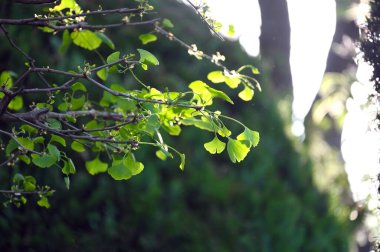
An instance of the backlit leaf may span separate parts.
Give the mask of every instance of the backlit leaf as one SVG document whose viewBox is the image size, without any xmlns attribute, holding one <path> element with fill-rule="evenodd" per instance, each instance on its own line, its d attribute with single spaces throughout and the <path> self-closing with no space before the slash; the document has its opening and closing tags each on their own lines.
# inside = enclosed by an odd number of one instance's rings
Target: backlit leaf
<svg viewBox="0 0 380 252">
<path fill-rule="evenodd" d="M 118 180 L 126 180 L 132 177 L 132 174 L 130 170 L 124 165 L 123 160 L 114 160 L 111 167 L 108 168 L 108 173 L 113 179 Z"/>
<path fill-rule="evenodd" d="M 67 161 L 64 161 L 64 165 L 62 169 L 62 173 L 66 175 L 73 174 L 77 173 L 76 172 L 76 169 L 74 164 L 72 160 L 73 159 L 68 158 Z"/>
<path fill-rule="evenodd" d="M 108 168 L 108 164 L 103 162 L 98 157 L 91 161 L 87 161 L 85 164 L 87 170 L 91 175 L 95 175 L 99 173 L 106 172 Z"/>
<path fill-rule="evenodd" d="M 114 52 L 108 56 L 106 60 L 108 64 L 110 64 L 119 60 L 120 54 L 120 53 L 121 52 L 118 51 Z"/>
<path fill-rule="evenodd" d="M 226 144 L 218 139 L 219 138 L 215 136 L 213 140 L 204 144 L 204 148 L 209 152 L 212 154 L 216 154 L 222 153 L 226 146 Z"/>
<path fill-rule="evenodd" d="M 75 0 L 61 0 L 59 5 L 57 5 L 52 9 L 50 10 L 55 11 L 61 11 L 65 9 L 69 9 L 71 11 L 75 11 L 76 13 L 80 13 L 81 10 L 79 6 L 76 2 Z"/>
<path fill-rule="evenodd" d="M 37 204 L 41 207 L 50 208 L 50 205 L 48 200 L 46 196 L 42 196 L 40 200 L 37 201 Z"/>
<path fill-rule="evenodd" d="M 105 68 L 103 68 L 96 72 L 97 75 L 101 80 L 106 81 L 108 76 L 108 70 Z"/>
<path fill-rule="evenodd" d="M 236 77 L 235 78 L 231 78 L 226 76 L 225 81 L 225 82 L 229 87 L 233 89 L 237 87 L 238 87 L 238 86 L 241 82 L 240 78 Z"/>
<path fill-rule="evenodd" d="M 129 153 L 125 159 L 123 161 L 124 166 L 128 168 L 132 175 L 136 175 L 142 172 L 144 166 L 141 162 L 137 162 L 131 153 Z"/>
<path fill-rule="evenodd" d="M 149 65 L 155 65 L 153 66 L 159 65 L 159 62 L 157 58 L 151 53 L 143 49 L 137 49 L 140 55 L 140 59 L 139 61 L 144 64 Z"/>
<path fill-rule="evenodd" d="M 66 140 L 63 138 L 57 135 L 52 135 L 51 138 L 50 142 L 55 142 L 60 144 L 65 147 L 66 147 Z"/>
<path fill-rule="evenodd" d="M 164 18 L 162 22 L 162 23 L 163 28 L 172 28 L 174 27 L 173 23 L 169 20 L 170 19 Z"/>
<path fill-rule="evenodd" d="M 225 77 L 222 71 L 212 71 L 214 72 L 210 72 L 207 76 L 207 77 L 211 82 L 216 83 L 221 83 L 225 82 Z"/>
<path fill-rule="evenodd" d="M 180 156 L 181 161 L 180 166 L 179 166 L 181 170 L 184 170 L 185 164 L 185 154 L 179 154 Z"/>
<path fill-rule="evenodd" d="M 254 92 L 251 88 L 247 87 L 245 87 L 238 95 L 241 99 L 245 101 L 249 101 L 252 100 L 254 93 Z"/>
<path fill-rule="evenodd" d="M 9 109 L 16 111 L 18 111 L 22 109 L 24 104 L 23 105 L 23 100 L 21 96 L 18 96 L 14 97 L 11 101 L 8 106 Z"/>
<path fill-rule="evenodd" d="M 73 43 L 83 48 L 88 50 L 92 50 L 96 49 L 101 45 L 102 41 L 95 33 L 89 30 L 83 30 L 79 31 L 73 31 L 71 34 L 71 38 L 73 41 Z"/>
<path fill-rule="evenodd" d="M 157 36 L 153 34 L 149 33 L 145 34 L 141 34 L 139 37 L 140 40 L 144 45 L 155 41 L 157 40 Z"/>
<path fill-rule="evenodd" d="M 260 137 L 258 132 L 257 131 L 253 131 L 247 128 L 245 128 L 244 132 L 240 134 L 237 136 L 237 140 L 239 140 L 243 142 L 246 141 L 248 142 L 248 146 L 251 147 L 251 146 L 256 147 L 258 144 L 260 140 Z"/>
<path fill-rule="evenodd" d="M 84 145 L 76 141 L 73 141 L 71 145 L 71 147 L 74 151 L 79 152 L 84 152 L 85 150 L 84 146 L 82 146 Z"/>
<path fill-rule="evenodd" d="M 52 166 L 53 165 L 57 162 L 57 159 L 53 156 L 48 154 L 41 156 L 40 156 L 36 154 L 33 154 L 31 155 L 32 159 L 32 163 L 41 168 L 47 168 Z"/>
<path fill-rule="evenodd" d="M 242 161 L 247 155 L 249 151 L 249 148 L 244 144 L 241 141 L 232 139 L 233 138 L 229 138 L 227 146 L 227 150 L 230 158 L 233 163 Z"/>
</svg>

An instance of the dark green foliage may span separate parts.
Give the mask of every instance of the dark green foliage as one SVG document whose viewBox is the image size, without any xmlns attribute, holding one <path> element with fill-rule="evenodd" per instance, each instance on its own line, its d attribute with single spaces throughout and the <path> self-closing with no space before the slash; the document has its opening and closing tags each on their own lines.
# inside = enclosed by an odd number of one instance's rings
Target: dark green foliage
<svg viewBox="0 0 380 252">
<path fill-rule="evenodd" d="M 28 171 L 38 178 L 44 177 L 57 191 L 50 199 L 51 209 L 40 208 L 33 202 L 22 208 L 4 207 L 0 214 L 0 251 L 7 251 L 256 251 L 260 252 L 273 251 L 289 252 L 300 251 L 347 251 L 352 227 L 339 219 L 329 207 L 328 198 L 315 187 L 312 180 L 312 163 L 305 157 L 301 157 L 284 133 L 284 124 L 279 114 L 267 83 L 262 79 L 263 92 L 255 95 L 254 101 L 248 105 L 237 102 L 234 106 L 227 106 L 223 109 L 260 132 L 261 143 L 242 163 L 233 165 L 225 156 L 210 156 L 203 148 L 203 144 L 213 139 L 213 133 L 200 135 L 197 129 L 185 129 L 181 141 L 177 138 L 171 140 L 175 147 L 186 146 L 185 153 L 188 158 L 186 171 L 182 172 L 176 169 L 178 163 L 170 161 L 163 162 L 154 158 L 155 149 L 140 150 L 136 154 L 139 160 L 144 160 L 145 168 L 142 174 L 131 180 L 122 182 L 113 180 L 108 176 L 100 175 L 92 176 L 87 173 L 85 163 L 80 153 L 69 156 L 76 162 L 77 173 L 71 181 L 71 186 L 68 192 L 58 169 L 49 174 L 43 174 L 38 170 Z M 206 80 L 207 73 L 214 70 L 208 65 L 195 59 L 187 57 L 187 53 L 173 43 L 164 42 L 155 45 L 155 55 L 160 59 L 165 58 L 160 68 L 144 76 L 144 81 L 155 83 L 170 82 L 178 87 L 194 79 L 194 73 Z M 241 65 L 253 60 L 241 53 L 239 45 L 228 43 L 223 46 L 210 39 L 207 29 L 200 29 L 201 23 L 195 20 L 174 1 L 161 2 L 161 8 L 171 20 L 183 20 L 175 27 L 189 43 L 194 36 L 202 50 L 223 52 L 231 65 Z M 10 169 L 1 169 L 0 174 L 0 184 L 8 183 Z M 121 32 L 112 34 L 116 44 L 122 43 L 125 33 Z M 61 64 L 79 60 L 75 54 Z M 140 42 L 136 36 L 136 41 L 125 41 L 126 46 Z M 1 47 L 0 56 L 4 53 Z"/>
<path fill-rule="evenodd" d="M 380 94 L 380 48 L 380 1 L 371 1 L 370 4 L 371 8 L 370 12 L 370 16 L 367 20 L 367 24 L 363 31 L 363 36 L 361 42 L 361 49 L 364 53 L 364 58 L 369 64 L 373 66 L 373 75 L 370 81 L 374 81 L 375 90 Z"/>
</svg>

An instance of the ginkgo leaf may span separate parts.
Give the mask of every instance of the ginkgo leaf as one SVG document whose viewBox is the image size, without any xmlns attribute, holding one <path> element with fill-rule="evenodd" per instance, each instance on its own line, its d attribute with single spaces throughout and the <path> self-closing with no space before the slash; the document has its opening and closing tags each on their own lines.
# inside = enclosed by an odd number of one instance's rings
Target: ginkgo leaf
<svg viewBox="0 0 380 252">
<path fill-rule="evenodd" d="M 226 77 L 224 75 L 222 71 L 212 71 L 214 72 L 210 72 L 207 76 L 207 77 L 211 82 L 216 83 L 221 83 L 225 82 Z"/>
<path fill-rule="evenodd" d="M 48 200 L 46 196 L 41 196 L 41 199 L 37 201 L 37 204 L 41 207 L 50 208 L 50 205 Z"/>
<path fill-rule="evenodd" d="M 143 44 L 145 45 L 149 43 L 153 42 L 157 40 L 157 36 L 153 34 L 149 33 L 145 34 L 141 34 L 139 37 L 139 38 L 142 43 Z"/>
<path fill-rule="evenodd" d="M 97 48 L 101 45 L 102 41 L 94 32 L 87 30 L 83 30 L 79 31 L 73 31 L 71 34 L 71 38 L 73 41 L 73 43 L 85 49 L 89 50 L 93 50 Z"/>
<path fill-rule="evenodd" d="M 66 147 L 66 140 L 63 138 L 57 135 L 52 135 L 51 138 L 50 142 L 55 142 L 60 144 L 65 147 Z"/>
<path fill-rule="evenodd" d="M 185 154 L 180 154 L 180 157 L 181 161 L 180 166 L 179 166 L 181 170 L 184 170 L 185 164 Z"/>
<path fill-rule="evenodd" d="M 124 166 L 128 168 L 132 175 L 136 175 L 140 173 L 141 173 L 144 168 L 144 166 L 141 162 L 137 162 L 133 156 L 133 154 L 129 153 L 125 159 L 123 161 Z"/>
<path fill-rule="evenodd" d="M 72 160 L 69 158 L 68 157 L 67 161 L 68 162 L 64 161 L 64 165 L 62 169 L 62 173 L 66 175 L 73 174 L 77 173 L 76 172 L 76 169 L 74 164 Z"/>
<path fill-rule="evenodd" d="M 117 61 L 118 59 L 119 61 L 120 53 L 121 52 L 117 51 L 115 52 L 114 52 L 108 56 L 106 60 L 108 64 L 110 64 Z"/>
<path fill-rule="evenodd" d="M 174 27 L 173 23 L 168 19 L 166 18 L 164 18 L 162 22 L 162 26 L 165 28 L 169 28 L 169 29 Z"/>
<path fill-rule="evenodd" d="M 235 140 L 231 138 L 229 138 L 227 146 L 227 150 L 230 158 L 233 163 L 242 161 L 247 155 L 250 149 L 245 144 L 238 140 Z"/>
<path fill-rule="evenodd" d="M 85 150 L 84 146 L 82 146 L 84 145 L 76 141 L 73 141 L 71 145 L 71 147 L 74 151 L 79 152 L 84 152 Z"/>
<path fill-rule="evenodd" d="M 79 6 L 76 2 L 75 0 L 61 0 L 59 5 L 57 5 L 53 8 L 50 10 L 55 11 L 61 11 L 65 9 L 69 9 L 71 11 L 75 11 L 76 13 L 80 13 L 81 10 Z"/>
<path fill-rule="evenodd" d="M 225 149 L 226 145 L 225 143 L 218 139 L 219 138 L 215 136 L 213 140 L 204 144 L 204 148 L 209 152 L 212 154 L 220 154 Z"/>
<path fill-rule="evenodd" d="M 126 180 L 132 177 L 132 174 L 130 170 L 124 165 L 123 160 L 114 160 L 111 167 L 108 168 L 108 173 L 113 179 L 118 180 Z"/>
<path fill-rule="evenodd" d="M 251 146 L 255 147 L 257 146 L 260 140 L 259 132 L 250 130 L 251 129 L 245 128 L 244 132 L 240 134 L 237 136 L 237 140 L 243 141 L 245 144 L 245 141 L 248 142 L 249 149 Z"/>
<path fill-rule="evenodd" d="M 245 87 L 238 95 L 241 99 L 245 101 L 249 101 L 252 100 L 254 94 L 254 90 L 248 87 Z"/>
<path fill-rule="evenodd" d="M 144 64 L 149 65 L 159 65 L 159 62 L 157 58 L 151 53 L 143 49 L 137 49 L 140 55 L 140 59 L 139 61 Z"/>
<path fill-rule="evenodd" d="M 108 168 L 108 164 L 103 162 L 98 157 L 91 161 L 87 161 L 85 164 L 85 166 L 87 170 L 91 175 L 95 175 L 99 173 L 106 172 Z"/>
<path fill-rule="evenodd" d="M 232 104 L 234 104 L 234 102 L 229 98 L 231 97 L 227 97 L 229 96 L 223 92 L 219 90 L 214 89 L 210 87 L 207 87 L 207 90 L 211 93 L 213 97 L 220 98 Z"/>
<path fill-rule="evenodd" d="M 225 83 L 231 88 L 233 89 L 237 87 L 238 87 L 238 86 L 241 82 L 240 78 L 236 77 L 234 78 L 226 77 L 225 79 Z"/>
</svg>

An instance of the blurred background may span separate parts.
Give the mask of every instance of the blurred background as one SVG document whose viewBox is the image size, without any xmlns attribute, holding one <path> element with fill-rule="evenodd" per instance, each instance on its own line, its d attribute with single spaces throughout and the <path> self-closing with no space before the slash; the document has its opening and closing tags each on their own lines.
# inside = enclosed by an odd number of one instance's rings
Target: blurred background
<svg viewBox="0 0 380 252">
<path fill-rule="evenodd" d="M 178 170 L 176 162 L 157 160 L 152 149 L 138 150 L 137 155 L 146 164 L 143 173 L 128 181 L 115 181 L 106 174 L 90 176 L 84 168 L 85 155 L 73 154 L 80 171 L 71 179 L 71 189 L 67 192 L 61 173 L 51 169 L 49 174 L 26 167 L 19 168 L 22 172 L 36 175 L 57 190 L 51 201 L 51 209 L 40 208 L 33 202 L 22 208 L 2 207 L 0 214 L 0 248 L 4 251 L 258 251 L 368 251 L 378 232 L 376 184 L 374 180 L 378 171 L 376 142 L 378 135 L 369 130 L 370 116 L 366 110 L 369 73 L 368 68 L 360 66 L 355 45 L 359 37 L 359 27 L 367 10 L 365 2 L 346 0 L 301 1 L 290 0 L 228 1 L 209 1 L 212 16 L 226 25 L 234 25 L 236 34 L 223 41 L 212 35 L 192 9 L 180 0 L 152 1 L 159 15 L 170 19 L 175 25 L 173 33 L 188 43 L 197 45 L 200 50 L 211 54 L 218 51 L 226 57 L 226 65 L 231 69 L 236 69 L 242 65 L 251 64 L 260 69 L 259 79 L 263 91 L 255 93 L 254 101 L 247 103 L 236 101 L 235 105 L 218 104 L 226 113 L 239 119 L 252 129 L 260 132 L 261 142 L 242 163 L 232 164 L 225 155 L 210 156 L 202 146 L 211 137 L 206 133 L 201 135 L 197 129 L 185 129 L 181 138 L 170 138 L 170 143 L 186 153 L 187 165 L 185 172 Z M 218 69 L 210 63 L 190 57 L 179 45 L 162 38 L 143 47 L 138 39 L 138 34 L 152 31 L 148 28 L 128 29 L 109 30 L 108 35 L 124 54 L 142 47 L 154 53 L 160 61 L 160 66 L 151 71 L 138 73 L 139 77 L 151 86 L 182 90 L 195 78 L 207 81 L 207 73 Z M 97 61 L 96 56 L 71 46 L 66 54 L 59 54 L 60 37 L 45 34 L 36 29 L 9 27 L 11 34 L 23 49 L 38 58 L 40 65 L 53 65 L 60 69 L 69 69 L 84 63 L 83 59 Z M 0 71 L 21 68 L 23 63 L 6 42 L 4 36 L 0 34 Z M 33 8 L 0 1 L 1 17 L 8 18 L 31 17 L 34 13 Z M 117 0 L 113 1 L 77 1 L 86 9 L 96 9 L 100 3 L 104 9 L 133 6 L 134 1 Z M 4 186 L 15 171 L 10 169 L 0 169 L 0 184 Z M 136 83 L 127 75 L 121 80 L 129 87 L 135 87 Z M 103 45 L 98 52 L 107 56 L 112 51 Z M 231 96 L 237 95 L 233 91 L 225 90 Z"/>
</svg>

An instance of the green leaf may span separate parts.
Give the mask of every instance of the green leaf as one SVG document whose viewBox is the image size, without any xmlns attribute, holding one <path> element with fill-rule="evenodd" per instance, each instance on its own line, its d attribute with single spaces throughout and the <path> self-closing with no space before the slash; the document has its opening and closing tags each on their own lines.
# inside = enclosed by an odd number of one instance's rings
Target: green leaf
<svg viewBox="0 0 380 252">
<path fill-rule="evenodd" d="M 164 18 L 162 22 L 162 24 L 163 28 L 167 28 L 171 29 L 169 28 L 174 28 L 174 27 L 173 23 L 169 20 L 170 19 Z"/>
<path fill-rule="evenodd" d="M 97 75 L 101 80 L 106 81 L 108 76 L 108 70 L 107 68 L 103 68 L 96 72 Z"/>
<path fill-rule="evenodd" d="M 103 162 L 98 157 L 91 161 L 87 161 L 85 164 L 87 171 L 92 175 L 97 175 L 95 174 L 106 172 L 108 168 L 108 164 Z"/>
<path fill-rule="evenodd" d="M 13 86 L 13 82 L 11 74 L 11 72 L 7 71 L 3 71 L 0 76 L 0 86 L 6 85 L 4 86 L 9 89 L 10 88 Z M 3 93 L 0 94 L 4 95 Z"/>
<path fill-rule="evenodd" d="M 17 111 L 21 110 L 23 107 L 23 100 L 21 96 L 17 96 L 15 97 L 11 100 L 11 101 L 8 106 L 8 108 L 12 110 Z"/>
<path fill-rule="evenodd" d="M 62 173 L 66 175 L 73 174 L 77 173 L 76 172 L 76 169 L 74 164 L 71 158 L 68 158 L 67 161 L 63 161 L 64 163 L 64 165 L 62 169 Z"/>
<path fill-rule="evenodd" d="M 17 185 L 24 183 L 25 179 L 23 175 L 19 173 L 16 173 L 13 177 L 12 182 L 15 184 L 19 184 Z"/>
<path fill-rule="evenodd" d="M 153 34 L 149 33 L 145 34 L 141 34 L 139 37 L 139 38 L 142 43 L 143 44 L 145 45 L 149 43 L 153 42 L 157 40 L 157 36 Z"/>
<path fill-rule="evenodd" d="M 14 139 L 11 139 L 8 143 L 5 150 L 6 156 L 10 156 L 10 155 L 14 150 L 18 148 L 19 145 L 18 144 Z"/>
<path fill-rule="evenodd" d="M 113 179 L 118 180 L 126 180 L 132 177 L 132 174 L 130 170 L 124 165 L 123 160 L 114 160 L 111 167 L 108 168 L 108 173 Z"/>
<path fill-rule="evenodd" d="M 244 90 L 241 91 L 238 95 L 241 99 L 245 101 L 249 101 L 252 100 L 252 99 L 254 95 L 254 90 L 250 89 L 252 88 L 246 87 L 245 86 Z"/>
<path fill-rule="evenodd" d="M 94 50 L 98 48 L 101 45 L 102 41 L 95 33 L 89 30 L 83 30 L 79 31 L 73 31 L 71 34 L 71 38 L 76 45 L 88 50 Z"/>
<path fill-rule="evenodd" d="M 174 158 L 173 157 L 173 155 L 169 152 L 167 150 L 161 149 L 157 151 L 156 152 L 156 156 L 160 159 L 165 161 L 168 157 Z"/>
<path fill-rule="evenodd" d="M 85 151 L 84 145 L 76 141 L 73 141 L 71 145 L 71 148 L 75 151 L 80 153 Z"/>
<path fill-rule="evenodd" d="M 159 62 L 157 58 L 151 53 L 145 50 L 141 49 L 137 49 L 140 55 L 140 59 L 139 61 L 144 64 L 149 65 L 155 65 L 153 66 L 159 65 Z"/>
<path fill-rule="evenodd" d="M 65 52 L 72 42 L 72 38 L 71 40 L 70 34 L 68 30 L 66 30 L 63 32 L 62 39 L 62 44 L 59 50 L 60 53 L 63 54 Z"/>
<path fill-rule="evenodd" d="M 115 46 L 113 42 L 106 34 L 99 32 L 95 34 L 103 41 L 101 42 L 104 42 L 108 47 L 109 45 L 110 49 L 115 50 Z"/>
<path fill-rule="evenodd" d="M 49 153 L 49 155 L 50 155 L 56 159 L 58 162 L 60 159 L 60 152 L 56 146 L 51 144 L 48 144 L 47 148 Z"/>
<path fill-rule="evenodd" d="M 258 144 L 260 140 L 260 137 L 258 132 L 257 131 L 253 131 L 247 128 L 245 128 L 243 133 L 242 133 L 237 136 L 237 140 L 239 140 L 245 143 L 246 142 L 248 142 L 248 147 L 250 148 L 251 146 L 256 147 Z"/>
<path fill-rule="evenodd" d="M 249 148 L 244 144 L 241 141 L 232 139 L 233 138 L 229 138 L 227 146 L 227 150 L 230 158 L 233 163 L 242 161 L 247 155 L 249 151 Z"/>
<path fill-rule="evenodd" d="M 230 104 L 234 104 L 232 100 L 231 101 L 230 97 L 223 92 L 212 88 L 211 87 L 207 87 L 208 91 L 212 94 L 212 96 L 216 98 L 220 98 L 230 103 Z"/>
<path fill-rule="evenodd" d="M 30 164 L 31 160 L 28 156 L 22 155 L 21 154 L 18 158 L 26 164 Z"/>
<path fill-rule="evenodd" d="M 260 74 L 260 73 L 259 69 L 255 67 L 251 67 L 252 73 L 258 75 L 256 74 Z"/>
<path fill-rule="evenodd" d="M 241 79 L 237 77 L 233 78 L 227 77 L 226 75 L 225 82 L 229 87 L 233 89 L 237 87 L 239 87 L 237 86 L 241 83 Z"/>
<path fill-rule="evenodd" d="M 231 37 L 233 37 L 235 33 L 235 29 L 233 25 L 229 25 L 227 35 Z"/>
<path fill-rule="evenodd" d="M 144 168 L 144 166 L 141 162 L 137 162 L 134 157 L 133 154 L 129 153 L 125 159 L 123 160 L 123 164 L 128 168 L 132 175 L 136 175 L 140 173 L 141 173 Z"/>
<path fill-rule="evenodd" d="M 225 149 L 226 145 L 226 144 L 218 139 L 219 138 L 215 136 L 213 140 L 204 144 L 204 148 L 209 152 L 212 154 L 220 154 Z"/>
<path fill-rule="evenodd" d="M 180 152 L 179 156 L 180 155 L 181 162 L 179 167 L 180 167 L 181 170 L 184 170 L 185 164 L 185 154 L 181 154 Z"/>
<path fill-rule="evenodd" d="M 67 190 L 69 190 L 70 186 L 70 180 L 69 176 L 65 176 L 64 179 L 64 180 Z"/>
<path fill-rule="evenodd" d="M 21 126 L 20 125 L 20 129 L 31 134 L 35 134 L 38 133 L 38 130 L 35 128 L 29 125 L 25 124 Z"/>
<path fill-rule="evenodd" d="M 148 71 L 148 67 L 147 64 L 141 63 L 141 65 L 142 69 L 146 71 L 147 69 Z"/>
<path fill-rule="evenodd" d="M 108 56 L 106 60 L 108 64 L 114 63 L 115 62 L 119 60 L 120 58 L 120 53 L 121 52 L 117 51 L 115 52 L 114 52 Z"/>
<path fill-rule="evenodd" d="M 199 81 L 195 81 L 189 84 L 189 88 L 193 90 L 193 92 L 201 96 L 202 99 L 210 104 L 210 99 L 214 97 L 216 98 L 220 98 L 232 104 L 233 104 L 233 101 L 223 92 L 210 87 L 205 83 L 201 81 L 197 80 Z"/>
<path fill-rule="evenodd" d="M 60 130 L 62 127 L 61 123 L 59 123 L 61 122 L 55 119 L 50 118 L 46 119 L 46 121 L 47 123 L 49 128 Z"/>
<path fill-rule="evenodd" d="M 48 200 L 46 196 L 41 196 L 41 199 L 37 201 L 37 204 L 41 207 L 50 208 L 50 205 Z"/>
<path fill-rule="evenodd" d="M 225 82 L 225 78 L 226 79 L 222 71 L 212 71 L 214 72 L 210 72 L 207 76 L 207 77 L 211 82 L 216 83 L 221 83 Z"/>
<path fill-rule="evenodd" d="M 47 155 L 40 156 L 36 154 L 31 154 L 32 159 L 32 163 L 41 168 L 46 168 L 50 167 L 56 163 L 57 161 L 57 160 L 54 156 L 50 155 L 47 154 Z"/>
<path fill-rule="evenodd" d="M 86 101 L 86 99 L 85 95 L 80 96 L 79 98 L 75 98 L 73 97 L 70 102 L 72 106 L 71 107 L 72 110 L 77 110 L 82 108 Z"/>
<path fill-rule="evenodd" d="M 231 131 L 224 126 L 217 131 L 217 132 L 220 136 L 225 137 L 229 137 L 231 135 Z"/>
<path fill-rule="evenodd" d="M 52 135 L 51 138 L 50 142 L 55 142 L 60 144 L 65 147 L 66 147 L 66 140 L 63 138 L 57 135 Z"/>
<path fill-rule="evenodd" d="M 86 87 L 83 83 L 79 82 L 74 83 L 73 86 L 72 84 L 70 88 L 73 92 L 80 91 L 87 92 L 87 88 Z"/>
<path fill-rule="evenodd" d="M 44 137 L 40 136 L 39 137 L 35 137 L 33 140 L 34 143 L 39 143 L 40 144 L 44 143 L 45 139 Z"/>
<path fill-rule="evenodd" d="M 21 145 L 30 150 L 34 150 L 34 144 L 33 140 L 32 140 L 28 138 L 24 138 L 20 137 L 16 139 L 21 143 Z"/>
<path fill-rule="evenodd" d="M 36 188 L 36 179 L 32 176 L 25 176 L 24 179 L 25 177 L 24 184 L 24 190 L 27 191 L 34 191 Z"/>
<path fill-rule="evenodd" d="M 118 51 L 114 52 L 108 56 L 106 60 L 108 64 L 111 64 L 119 60 L 120 58 L 120 53 L 121 52 Z M 112 66 L 108 69 L 109 74 L 110 73 L 117 73 L 118 71 L 118 69 L 116 65 L 114 65 Z"/>
<path fill-rule="evenodd" d="M 201 120 L 194 118 L 187 118 L 182 120 L 181 123 L 184 125 L 192 125 L 200 129 L 209 131 L 213 132 L 215 129 L 215 128 L 211 122 L 211 121 L 204 117 L 202 117 L 202 120 Z"/>
</svg>

